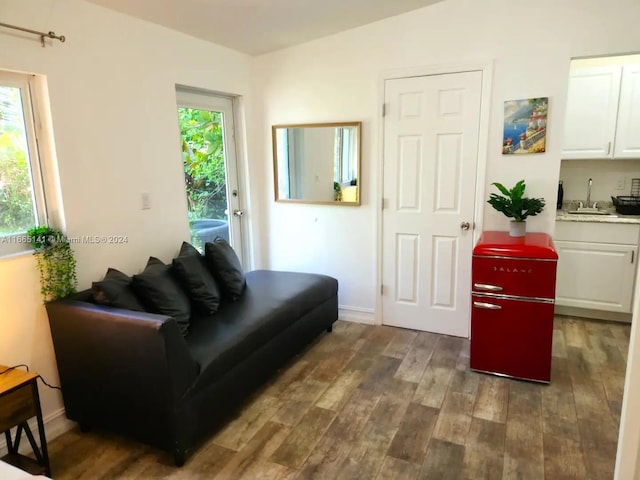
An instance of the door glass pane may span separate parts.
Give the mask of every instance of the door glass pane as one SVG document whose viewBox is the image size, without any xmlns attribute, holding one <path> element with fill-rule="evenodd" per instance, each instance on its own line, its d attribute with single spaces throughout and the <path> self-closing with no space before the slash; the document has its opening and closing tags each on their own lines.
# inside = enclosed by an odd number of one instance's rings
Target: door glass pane
<svg viewBox="0 0 640 480">
<path fill-rule="evenodd" d="M 30 228 L 37 224 L 37 217 L 27 141 L 27 137 L 20 88 L 0 86 L 0 236 L 26 232 Z"/>
<path fill-rule="evenodd" d="M 223 114 L 221 112 L 179 107 L 178 112 L 182 143 L 183 161 L 188 207 L 189 222 L 191 233 L 191 243 L 201 250 L 205 243 L 214 241 L 217 236 L 229 241 L 228 210 L 225 163 Z"/>
</svg>

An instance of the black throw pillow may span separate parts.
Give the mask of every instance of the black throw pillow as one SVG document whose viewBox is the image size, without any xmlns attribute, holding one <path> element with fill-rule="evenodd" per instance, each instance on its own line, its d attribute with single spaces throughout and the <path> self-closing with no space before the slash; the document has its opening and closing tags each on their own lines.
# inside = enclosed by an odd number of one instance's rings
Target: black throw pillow
<svg viewBox="0 0 640 480">
<path fill-rule="evenodd" d="M 246 284 L 244 273 L 240 262 L 235 252 L 229 244 L 224 239 L 217 237 L 213 243 L 209 242 L 205 243 L 205 256 L 207 265 L 226 296 L 233 301 L 238 300 L 244 291 Z"/>
<path fill-rule="evenodd" d="M 132 278 L 125 274 L 113 268 L 109 268 L 103 280 L 92 283 L 92 292 L 94 300 L 97 304 L 113 307 L 137 311 L 144 311 L 144 308 L 136 296 L 131 286 Z"/>
<path fill-rule="evenodd" d="M 183 335 L 188 331 L 191 309 L 189 299 L 171 273 L 169 265 L 165 265 L 162 261 L 154 257 L 150 257 L 146 267 L 142 273 L 133 276 L 132 287 L 134 291 L 144 304 L 148 311 L 173 317 L 176 321 Z"/>
<path fill-rule="evenodd" d="M 218 287 L 211 273 L 207 268 L 205 264 L 205 259 L 193 246 L 186 242 L 183 242 L 179 256 L 173 259 L 172 264 L 173 271 L 176 277 L 187 293 L 193 304 L 197 309 L 207 314 L 215 314 L 219 308 L 221 295 Z"/>
</svg>

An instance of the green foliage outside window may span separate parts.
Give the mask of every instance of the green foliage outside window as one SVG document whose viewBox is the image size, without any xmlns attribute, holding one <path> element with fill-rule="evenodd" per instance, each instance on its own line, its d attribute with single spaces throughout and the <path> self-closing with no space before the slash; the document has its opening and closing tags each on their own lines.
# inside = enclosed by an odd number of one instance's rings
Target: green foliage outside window
<svg viewBox="0 0 640 480">
<path fill-rule="evenodd" d="M 19 89 L 8 87 L 0 87 L 0 235 L 4 235 L 25 232 L 35 221 L 34 209 L 32 201 L 32 189 L 28 159 Z"/>
<path fill-rule="evenodd" d="M 29 170 L 25 149 L 19 146 L 19 133 L 10 131 L 6 131 L 0 134 L 0 234 L 8 234 L 26 231 L 34 222 L 34 217 Z"/>
<path fill-rule="evenodd" d="M 227 208 L 222 119 L 221 113 L 187 108 L 179 108 L 178 112 L 182 141 L 182 149 L 189 214 L 190 220 L 203 219 L 224 219 Z"/>
</svg>

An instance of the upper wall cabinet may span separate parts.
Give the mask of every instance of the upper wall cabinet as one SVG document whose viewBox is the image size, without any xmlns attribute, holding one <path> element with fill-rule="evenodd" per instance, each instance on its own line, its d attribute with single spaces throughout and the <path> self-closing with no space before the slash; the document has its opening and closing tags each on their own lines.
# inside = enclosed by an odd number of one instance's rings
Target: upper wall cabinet
<svg viewBox="0 0 640 480">
<path fill-rule="evenodd" d="M 568 89 L 562 159 L 600 159 L 612 157 L 620 87 L 621 67 L 617 66 L 607 66 L 576 69 L 571 70 Z"/>
<path fill-rule="evenodd" d="M 640 158 L 640 65 L 625 65 L 623 69 L 618 114 L 614 152 L 614 158 Z"/>
<path fill-rule="evenodd" d="M 640 65 L 627 65 L 580 68 L 571 70 L 568 90 L 564 140 L 562 155 L 562 159 L 640 158 Z"/>
</svg>

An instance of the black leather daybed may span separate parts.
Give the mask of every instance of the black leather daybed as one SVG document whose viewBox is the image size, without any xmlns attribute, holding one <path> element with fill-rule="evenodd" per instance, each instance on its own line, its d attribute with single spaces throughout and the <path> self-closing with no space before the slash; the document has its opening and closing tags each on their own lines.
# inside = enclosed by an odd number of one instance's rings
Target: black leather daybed
<svg viewBox="0 0 640 480">
<path fill-rule="evenodd" d="M 289 359 L 325 330 L 330 331 L 338 315 L 337 280 L 324 275 L 260 270 L 245 273 L 246 288 L 236 301 L 221 301 L 215 314 L 190 313 L 188 331 L 172 316 L 95 304 L 95 291 L 86 290 L 67 298 L 48 303 L 47 307 L 67 417 L 79 423 L 82 429 L 93 427 L 111 430 L 172 452 L 177 465 L 182 465 L 195 447 L 225 421 L 253 389 L 262 383 Z"/>
</svg>

